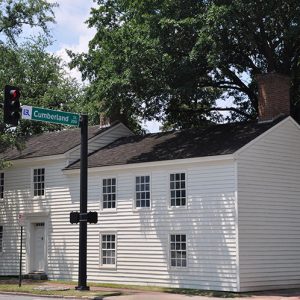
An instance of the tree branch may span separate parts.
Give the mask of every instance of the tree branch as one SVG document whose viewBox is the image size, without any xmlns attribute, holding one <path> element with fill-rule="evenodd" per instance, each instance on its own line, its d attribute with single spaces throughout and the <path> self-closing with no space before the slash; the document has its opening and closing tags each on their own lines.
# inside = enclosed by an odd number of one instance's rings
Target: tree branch
<svg viewBox="0 0 300 300">
<path fill-rule="evenodd" d="M 206 112 L 215 111 L 232 111 L 237 113 L 245 117 L 250 120 L 254 120 L 256 118 L 251 115 L 239 109 L 232 107 L 213 107 L 211 108 L 206 110 Z"/>
<path fill-rule="evenodd" d="M 172 111 L 184 112 L 197 113 L 201 114 L 206 113 L 213 111 L 232 111 L 237 113 L 245 117 L 250 120 L 254 120 L 255 118 L 255 117 L 237 108 L 233 107 L 211 107 L 213 108 L 203 109 L 180 109 L 182 110 L 176 109 Z"/>
</svg>

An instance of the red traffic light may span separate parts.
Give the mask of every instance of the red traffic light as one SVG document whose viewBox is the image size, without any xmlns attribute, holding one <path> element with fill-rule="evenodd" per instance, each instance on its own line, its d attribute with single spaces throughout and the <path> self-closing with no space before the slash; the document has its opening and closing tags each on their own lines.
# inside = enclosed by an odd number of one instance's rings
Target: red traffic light
<svg viewBox="0 0 300 300">
<path fill-rule="evenodd" d="M 12 98 L 10 99 L 13 100 L 14 100 L 20 97 L 20 91 L 17 89 L 13 89 L 15 90 L 10 90 L 10 94 Z"/>
<path fill-rule="evenodd" d="M 20 88 L 19 88 L 15 86 L 6 85 L 4 91 L 4 123 L 9 124 L 16 126 L 17 126 L 20 118 L 21 118 L 20 109 L 20 103 L 19 99 L 21 94 L 20 93 Z"/>
</svg>

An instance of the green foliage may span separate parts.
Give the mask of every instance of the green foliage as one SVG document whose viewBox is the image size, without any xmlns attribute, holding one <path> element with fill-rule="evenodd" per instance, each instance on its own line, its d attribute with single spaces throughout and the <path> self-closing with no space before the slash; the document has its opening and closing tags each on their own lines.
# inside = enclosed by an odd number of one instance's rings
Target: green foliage
<svg viewBox="0 0 300 300">
<path fill-rule="evenodd" d="M 236 0 L 184 0 L 97 0 L 98 7 L 92 9 L 88 24 L 98 31 L 90 43 L 88 54 L 77 55 L 69 53 L 72 58 L 72 67 L 78 67 L 91 84 L 89 88 L 91 105 L 96 106 L 102 111 L 109 115 L 120 113 L 132 122 L 138 118 L 149 119 L 157 119 L 163 121 L 166 127 L 183 127 L 200 126 L 208 122 L 223 121 L 220 111 L 227 110 L 232 113 L 226 119 L 233 120 L 255 119 L 257 111 L 257 98 L 255 80 L 255 74 L 277 71 L 292 76 L 292 97 L 294 104 L 299 98 L 300 75 L 299 71 L 300 37 L 300 2 L 296 0 L 269 0 L 265 1 L 257 0 L 248 1 Z M 230 107 L 218 106 L 217 99 L 231 99 L 235 99 Z"/>
<path fill-rule="evenodd" d="M 2 37 L 0 42 L 4 43 L 6 41 L 16 44 L 16 39 L 22 32 L 25 24 L 31 27 L 40 27 L 47 35 L 48 33 L 47 22 L 54 22 L 54 17 L 53 8 L 58 5 L 54 3 L 48 3 L 48 1 L 42 0 L 0 0 L 0 33 Z"/>
<path fill-rule="evenodd" d="M 80 104 L 83 100 L 83 92 L 81 87 L 76 80 L 68 76 L 64 69 L 64 65 L 60 58 L 46 52 L 46 48 L 48 45 L 48 41 L 41 37 L 36 40 L 30 41 L 20 46 L 13 47 L 0 45 L 0 80 L 1 86 L 10 83 L 20 87 L 21 91 L 21 96 L 20 100 L 23 105 L 28 105 L 68 111 L 81 112 Z M 22 142 L 27 135 L 38 134 L 47 131 L 60 130 L 63 126 L 47 123 L 21 120 L 19 125 L 15 128 L 0 123 L 0 153 L 9 146 L 13 146 L 22 147 Z M 3 113 L 1 109 L 0 114 L 0 119 L 3 120 Z"/>
<path fill-rule="evenodd" d="M 82 102 L 83 94 L 82 88 L 74 79 L 67 75 L 64 64 L 61 59 L 47 52 L 46 49 L 50 44 L 48 36 L 47 22 L 54 22 L 53 7 L 57 4 L 51 4 L 43 0 L 26 0 L 12 1 L 8 0 L 4 1 L 0 1 L 0 16 L 0 74 L 1 96 L 3 100 L 3 89 L 6 84 L 14 85 L 21 88 L 21 96 L 20 100 L 23 105 L 29 105 L 77 112 L 81 111 L 80 103 Z M 21 120 L 20 125 L 15 128 L 11 127 L 0 122 L 0 152 L 9 147 L 16 147 L 20 149 L 24 146 L 23 141 L 26 136 L 40 133 L 47 131 L 60 130 L 63 126 L 44 123 Z M 41 28 L 45 33 L 34 38 L 27 38 L 21 45 L 17 43 L 17 38 L 22 32 L 24 25 L 28 26 Z M 8 164 L 0 159 L 0 169 Z M 3 120 L 3 112 L 1 108 L 0 113 L 0 119 Z"/>
</svg>

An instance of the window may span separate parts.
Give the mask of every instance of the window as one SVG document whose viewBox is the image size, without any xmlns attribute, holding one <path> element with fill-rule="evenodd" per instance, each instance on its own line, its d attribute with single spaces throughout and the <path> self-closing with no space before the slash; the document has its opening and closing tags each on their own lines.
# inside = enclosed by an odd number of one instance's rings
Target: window
<svg viewBox="0 0 300 300">
<path fill-rule="evenodd" d="M 39 169 L 34 169 L 33 175 L 34 191 L 34 196 L 44 196 L 45 194 L 45 169 L 43 168 L 37 168 Z"/>
<path fill-rule="evenodd" d="M 4 199 L 4 173 L 0 173 L 0 201 Z"/>
<path fill-rule="evenodd" d="M 0 225 L 0 253 L 4 252 L 3 251 L 3 226 Z"/>
<path fill-rule="evenodd" d="M 170 174 L 170 186 L 171 206 L 177 206 L 175 207 L 181 206 L 185 206 L 186 204 L 186 190 L 185 173 L 173 173 L 175 174 Z"/>
<path fill-rule="evenodd" d="M 114 234 L 105 234 L 101 235 L 101 265 L 106 266 L 115 266 L 116 262 L 116 235 Z"/>
<path fill-rule="evenodd" d="M 137 208 L 150 207 L 150 176 L 137 176 L 136 179 L 136 206 Z"/>
<path fill-rule="evenodd" d="M 170 237 L 170 249 L 171 267 L 185 267 L 187 266 L 187 262 L 186 239 L 186 235 L 184 234 L 172 234 Z"/>
<path fill-rule="evenodd" d="M 102 198 L 102 205 L 103 209 L 112 209 L 116 208 L 116 178 L 106 178 L 108 179 L 103 179 Z"/>
</svg>

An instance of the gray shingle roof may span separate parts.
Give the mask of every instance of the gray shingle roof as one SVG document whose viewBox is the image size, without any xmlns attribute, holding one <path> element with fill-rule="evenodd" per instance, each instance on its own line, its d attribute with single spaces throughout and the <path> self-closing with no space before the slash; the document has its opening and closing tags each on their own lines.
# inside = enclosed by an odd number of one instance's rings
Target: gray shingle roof
<svg viewBox="0 0 300 300">
<path fill-rule="evenodd" d="M 62 154 L 72 149 L 80 144 L 80 127 L 75 129 L 70 129 L 57 132 L 52 132 L 44 133 L 40 135 L 32 136 L 27 139 L 25 143 L 25 148 L 21 152 L 15 148 L 13 149 L 8 149 L 0 156 L 8 160 L 23 159 Z M 100 129 L 98 125 L 89 127 L 88 134 L 88 138 L 90 139 L 101 133 L 114 126 L 119 123 L 114 123 L 111 127 L 101 128 Z"/>
<path fill-rule="evenodd" d="M 280 121 L 280 120 L 268 123 L 259 123 L 255 122 L 214 125 L 204 129 L 192 129 L 183 131 L 149 134 L 142 136 L 133 136 L 121 138 L 101 149 L 89 155 L 88 162 L 89 167 L 97 167 L 118 165 L 158 161 L 210 156 L 231 154 L 233 153 L 257 137 Z M 76 169 L 80 167 L 80 162 L 76 161 L 65 169 Z"/>
</svg>

